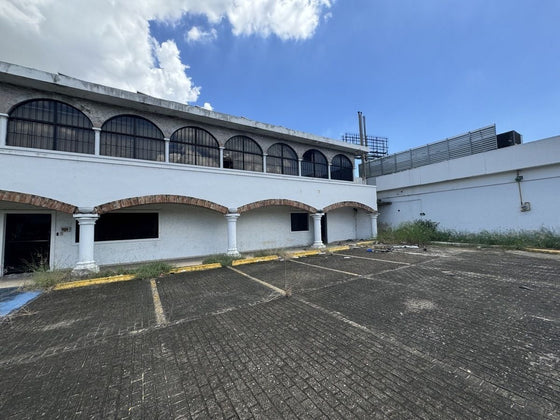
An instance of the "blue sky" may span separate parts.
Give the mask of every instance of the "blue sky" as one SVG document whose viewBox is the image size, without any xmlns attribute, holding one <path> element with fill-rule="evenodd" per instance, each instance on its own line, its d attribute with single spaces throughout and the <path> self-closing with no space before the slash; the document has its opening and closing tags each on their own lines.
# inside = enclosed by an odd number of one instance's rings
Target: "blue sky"
<svg viewBox="0 0 560 420">
<path fill-rule="evenodd" d="M 182 56 L 190 66 L 189 73 L 195 83 L 201 86 L 201 100 L 210 102 L 215 110 L 335 138 L 347 131 L 357 132 L 357 111 L 361 110 L 366 118 L 369 133 L 388 137 L 390 151 L 395 152 L 495 123 L 499 132 L 515 129 L 528 141 L 559 134 L 560 92 L 560 1 L 420 1 L 416 0 L 402 1 L 339 0 L 330 9 L 331 17 L 320 23 L 312 37 L 302 41 L 281 41 L 277 37 L 233 36 L 227 21 L 218 27 L 218 38 L 210 43 L 189 43 L 180 37 L 175 37 Z M 173 36 L 175 29 L 165 25 L 152 24 L 152 32 L 160 42 Z"/>
<path fill-rule="evenodd" d="M 366 116 L 368 133 L 388 137 L 390 152 L 396 152 L 495 123 L 498 133 L 516 129 L 528 141 L 560 134 L 560 1 L 556 0 L 282 0 L 189 0 L 128 2 L 120 0 L 75 0 L 69 4 L 55 0 L 6 0 L 0 4 L 0 60 L 61 73 L 94 82 L 125 88 L 213 109 L 225 113 L 338 139 L 345 132 L 357 132 L 357 110 Z M 190 36 L 195 28 L 200 36 Z"/>
</svg>

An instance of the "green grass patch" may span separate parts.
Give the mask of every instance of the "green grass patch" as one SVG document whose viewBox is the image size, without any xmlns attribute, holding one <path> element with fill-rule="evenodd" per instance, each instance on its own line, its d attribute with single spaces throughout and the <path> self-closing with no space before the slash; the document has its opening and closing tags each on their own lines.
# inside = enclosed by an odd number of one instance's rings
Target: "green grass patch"
<svg viewBox="0 0 560 420">
<path fill-rule="evenodd" d="M 380 230 L 377 240 L 386 243 L 411 244 L 422 246 L 432 241 L 453 242 L 471 244 L 494 246 L 500 246 L 505 248 L 518 249 L 530 248 L 553 249 L 560 249 L 560 235 L 551 230 L 543 228 L 539 230 L 531 231 L 516 231 L 512 230 L 504 231 L 483 231 L 476 233 L 468 233 L 451 230 L 443 230 L 438 228 L 438 223 L 430 220 L 415 220 L 417 221 L 403 223 L 396 228 L 384 228 Z"/>
<path fill-rule="evenodd" d="M 156 278 L 160 276 L 168 273 L 173 268 L 170 264 L 163 262 L 152 262 L 140 266 L 132 271 L 131 274 L 134 274 L 136 279 L 149 279 Z"/>
<path fill-rule="evenodd" d="M 238 260 L 243 258 L 242 256 L 236 257 L 231 256 L 223 254 L 218 254 L 216 255 L 212 255 L 205 258 L 202 263 L 205 264 L 219 263 L 223 266 L 221 267 L 231 266 L 233 261 Z"/>
</svg>

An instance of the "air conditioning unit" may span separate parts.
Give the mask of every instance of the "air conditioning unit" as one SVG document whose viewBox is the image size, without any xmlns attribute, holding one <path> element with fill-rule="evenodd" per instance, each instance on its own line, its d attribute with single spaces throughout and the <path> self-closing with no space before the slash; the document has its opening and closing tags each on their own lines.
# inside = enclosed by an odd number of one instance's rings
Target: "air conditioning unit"
<svg viewBox="0 0 560 420">
<path fill-rule="evenodd" d="M 518 145 L 522 143 L 522 138 L 521 134 L 515 131 L 511 131 L 503 133 L 497 135 L 497 145 L 498 149 L 515 145 Z"/>
</svg>

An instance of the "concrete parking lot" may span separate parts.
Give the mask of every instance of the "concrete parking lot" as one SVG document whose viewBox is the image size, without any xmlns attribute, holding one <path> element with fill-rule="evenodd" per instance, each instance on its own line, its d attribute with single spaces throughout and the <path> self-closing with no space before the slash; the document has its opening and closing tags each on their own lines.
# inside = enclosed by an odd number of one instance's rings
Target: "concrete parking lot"
<svg viewBox="0 0 560 420">
<path fill-rule="evenodd" d="M 323 255 L 166 276 L 153 281 L 138 280 L 45 293 L 11 316 L 2 319 L 0 326 L 0 417 L 8 419 L 49 418 L 269 418 L 457 418 L 560 419 L 560 256 L 498 250 L 433 247 L 427 250 L 400 249 L 385 253 L 373 253 L 360 248 Z"/>
</svg>

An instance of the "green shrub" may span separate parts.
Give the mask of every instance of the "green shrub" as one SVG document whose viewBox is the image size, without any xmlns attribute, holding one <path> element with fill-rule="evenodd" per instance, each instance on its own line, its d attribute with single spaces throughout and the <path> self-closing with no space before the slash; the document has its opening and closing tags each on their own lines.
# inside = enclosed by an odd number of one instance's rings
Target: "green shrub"
<svg viewBox="0 0 560 420">
<path fill-rule="evenodd" d="M 132 271 L 136 278 L 141 279 L 150 279 L 158 277 L 163 274 L 167 274 L 172 268 L 170 264 L 163 262 L 152 262 L 140 266 Z"/>
<path fill-rule="evenodd" d="M 430 220 L 414 220 L 416 221 L 401 223 L 396 229 L 386 228 L 381 231 L 378 236 L 378 240 L 383 242 L 411 244 L 424 245 L 433 240 L 439 240 L 437 228 L 438 223 Z"/>
<path fill-rule="evenodd" d="M 224 254 L 219 254 L 215 255 L 212 255 L 207 257 L 203 260 L 203 264 L 221 263 L 222 267 L 231 266 L 233 261 L 236 260 L 244 258 L 242 257 L 235 257 Z"/>
</svg>

